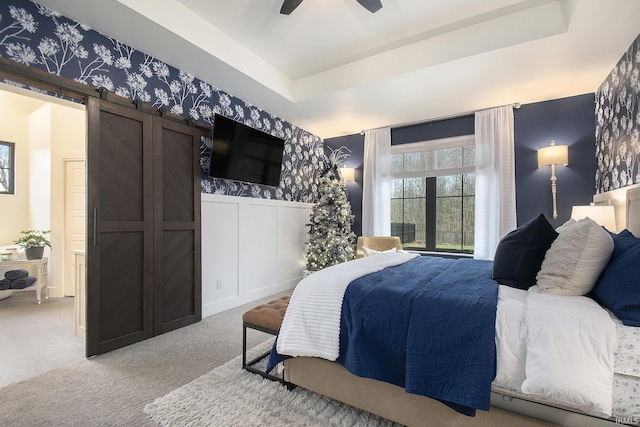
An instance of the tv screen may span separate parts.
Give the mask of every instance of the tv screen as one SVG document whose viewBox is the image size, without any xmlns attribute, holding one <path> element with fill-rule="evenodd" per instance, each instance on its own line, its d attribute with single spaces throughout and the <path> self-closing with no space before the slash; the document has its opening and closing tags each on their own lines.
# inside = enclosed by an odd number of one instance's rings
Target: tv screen
<svg viewBox="0 0 640 427">
<path fill-rule="evenodd" d="M 247 182 L 271 186 L 279 186 L 280 178 L 284 145 L 284 139 L 276 137 L 220 115 L 216 114 L 214 120 L 209 176 L 213 177 Z"/>
</svg>

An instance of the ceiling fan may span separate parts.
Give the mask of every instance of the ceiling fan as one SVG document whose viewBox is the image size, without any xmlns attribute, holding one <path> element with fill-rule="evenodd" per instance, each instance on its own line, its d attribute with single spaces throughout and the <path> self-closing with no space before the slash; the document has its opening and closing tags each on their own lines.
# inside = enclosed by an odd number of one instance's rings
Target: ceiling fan
<svg viewBox="0 0 640 427">
<path fill-rule="evenodd" d="M 303 0 L 284 0 L 283 4 L 279 13 L 283 14 L 288 15 L 296 9 Z M 382 7 L 381 0 L 355 0 L 361 5 L 372 13 L 374 13 Z"/>
</svg>

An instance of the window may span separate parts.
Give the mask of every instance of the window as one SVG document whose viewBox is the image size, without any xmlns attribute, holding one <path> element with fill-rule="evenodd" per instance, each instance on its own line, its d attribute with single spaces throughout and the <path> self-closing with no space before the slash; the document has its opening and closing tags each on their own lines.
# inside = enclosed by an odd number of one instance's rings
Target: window
<svg viewBox="0 0 640 427">
<path fill-rule="evenodd" d="M 15 144 L 7 142 L 0 142 L 0 194 L 14 194 L 14 181 L 15 173 L 14 169 L 15 159 Z"/>
<path fill-rule="evenodd" d="M 475 191 L 475 156 L 474 135 L 392 146 L 391 167 L 391 234 L 400 237 L 405 249 L 453 252 L 473 252 L 474 243 Z"/>
</svg>

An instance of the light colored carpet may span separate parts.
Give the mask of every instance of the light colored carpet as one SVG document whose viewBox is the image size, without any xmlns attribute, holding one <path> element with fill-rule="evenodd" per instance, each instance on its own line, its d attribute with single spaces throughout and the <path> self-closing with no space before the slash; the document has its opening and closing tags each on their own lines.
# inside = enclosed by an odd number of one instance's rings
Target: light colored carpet
<svg viewBox="0 0 640 427">
<path fill-rule="evenodd" d="M 145 405 L 207 373 L 238 355 L 242 349 L 242 315 L 247 310 L 272 299 L 282 297 L 281 293 L 205 318 L 199 322 L 105 354 L 71 363 L 26 380 L 13 383 L 0 389 L 0 427 L 13 427 L 88 426 L 95 427 L 144 427 L 157 425 L 142 411 Z M 247 339 L 250 348 L 263 342 L 270 336 L 258 331 L 249 331 Z M 0 344 L 0 356 L 4 356 L 4 347 Z"/>
<path fill-rule="evenodd" d="M 74 335 L 74 298 L 70 297 L 48 299 L 38 305 L 34 291 L 15 292 L 10 298 L 0 301 L 0 355 L 2 362 L 0 366 L 0 387 L 31 378 L 57 368 L 85 359 L 84 337 Z"/>
<path fill-rule="evenodd" d="M 395 424 L 373 415 L 298 387 L 291 391 L 281 384 L 241 369 L 241 355 L 225 364 L 145 406 L 144 412 L 161 426 L 292 426 L 325 427 L 330 426 L 359 427 L 373 427 L 394 426 Z M 248 351 L 249 357 L 254 357 L 267 350 L 271 347 L 273 340 L 269 340 Z"/>
</svg>

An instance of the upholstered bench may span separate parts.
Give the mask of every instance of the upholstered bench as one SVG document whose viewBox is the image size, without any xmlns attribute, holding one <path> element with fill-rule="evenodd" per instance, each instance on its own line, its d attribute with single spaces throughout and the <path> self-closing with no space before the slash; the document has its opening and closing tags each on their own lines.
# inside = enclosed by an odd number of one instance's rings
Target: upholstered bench
<svg viewBox="0 0 640 427">
<path fill-rule="evenodd" d="M 242 367 L 247 371 L 259 374 L 266 378 L 281 382 L 287 384 L 282 378 L 268 373 L 254 366 L 270 354 L 270 350 L 248 362 L 247 361 L 247 329 L 249 328 L 273 335 L 277 335 L 281 325 L 291 296 L 285 296 L 260 305 L 244 313 L 243 318 L 243 348 Z"/>
</svg>

